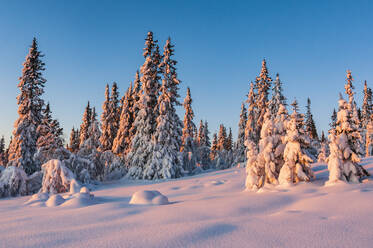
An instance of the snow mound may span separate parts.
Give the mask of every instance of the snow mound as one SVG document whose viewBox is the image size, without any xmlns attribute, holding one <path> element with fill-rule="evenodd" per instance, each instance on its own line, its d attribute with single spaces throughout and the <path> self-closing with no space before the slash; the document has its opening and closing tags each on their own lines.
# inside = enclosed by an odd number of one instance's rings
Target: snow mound
<svg viewBox="0 0 373 248">
<path fill-rule="evenodd" d="M 74 178 L 74 174 L 59 160 L 53 159 L 42 165 L 43 174 L 42 187 L 40 192 L 44 192 L 56 194 L 57 193 L 63 193 L 69 191 L 71 182 Z"/>
<path fill-rule="evenodd" d="M 169 204 L 168 198 L 167 197 L 163 195 L 158 191 L 140 190 L 142 191 L 138 191 L 133 194 L 129 203 L 138 205 L 136 204 L 144 205 L 148 204 L 157 205 L 164 205 Z"/>
<path fill-rule="evenodd" d="M 90 191 L 87 187 L 83 187 L 80 189 L 80 193 L 90 193 Z"/>
<path fill-rule="evenodd" d="M 95 204 L 95 202 L 94 195 L 89 193 L 77 193 L 73 195 L 70 197 L 72 198 L 66 199 L 66 201 L 61 205 L 65 207 L 79 208 L 89 206 Z"/>
<path fill-rule="evenodd" d="M 32 195 L 30 199 L 24 204 L 27 205 L 36 206 L 40 206 L 42 205 L 48 200 L 49 196 L 49 194 L 47 193 L 39 193 Z"/>
<path fill-rule="evenodd" d="M 46 206 L 49 207 L 55 207 L 60 205 L 65 202 L 65 200 L 61 195 L 57 194 L 50 196 L 48 200 L 46 202 Z"/>
<path fill-rule="evenodd" d="M 70 187 L 69 185 L 70 190 L 70 194 L 72 194 L 79 193 L 81 189 L 81 187 L 78 182 L 74 179 L 72 179 L 70 183 Z"/>
</svg>

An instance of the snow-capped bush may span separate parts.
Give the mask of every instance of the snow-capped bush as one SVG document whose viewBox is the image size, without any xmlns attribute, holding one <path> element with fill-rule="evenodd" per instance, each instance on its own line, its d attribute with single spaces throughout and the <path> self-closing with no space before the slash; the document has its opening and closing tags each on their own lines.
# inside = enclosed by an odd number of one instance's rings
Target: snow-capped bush
<svg viewBox="0 0 373 248">
<path fill-rule="evenodd" d="M 127 172 L 123 159 L 118 156 L 117 156 L 110 151 L 106 151 L 101 154 L 100 158 L 100 162 L 104 169 L 104 180 L 114 180 L 119 179 L 126 175 Z"/>
<path fill-rule="evenodd" d="M 42 186 L 43 173 L 42 171 L 38 171 L 32 174 L 33 175 L 28 176 L 27 180 L 27 184 L 28 194 L 33 194 L 38 192 Z"/>
<path fill-rule="evenodd" d="M 245 188 L 248 190 L 253 190 L 255 191 L 263 187 L 265 181 L 264 180 L 264 167 L 258 163 L 257 162 L 257 158 L 258 154 L 256 146 L 254 142 L 246 139 L 245 144 L 247 148 L 247 154 L 246 152 L 247 157 L 246 168 L 246 177 Z"/>
<path fill-rule="evenodd" d="M 70 182 L 74 179 L 74 175 L 61 161 L 57 160 L 51 160 L 46 163 L 42 165 L 43 174 L 42 187 L 39 192 L 52 193 L 61 193 L 66 192 L 70 190 Z"/>
<path fill-rule="evenodd" d="M 89 183 L 91 182 L 91 178 L 90 171 L 94 170 L 95 166 L 95 164 L 91 161 L 90 160 L 80 156 L 76 154 L 71 153 L 70 157 L 69 158 L 62 161 L 65 166 L 70 170 L 71 170 L 76 177 L 76 179 L 83 183 Z"/>
<path fill-rule="evenodd" d="M 0 179 L 0 197 L 19 196 L 19 195 L 23 196 L 28 194 L 27 185 L 27 176 L 25 172 L 21 168 L 13 166 L 9 166 L 4 170 L 2 171 Z"/>
</svg>

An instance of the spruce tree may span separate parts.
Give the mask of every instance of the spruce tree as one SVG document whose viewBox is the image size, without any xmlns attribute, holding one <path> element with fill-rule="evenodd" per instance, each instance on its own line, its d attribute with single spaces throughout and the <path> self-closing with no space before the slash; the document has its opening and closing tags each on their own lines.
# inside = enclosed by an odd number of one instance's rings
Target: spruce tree
<svg viewBox="0 0 373 248">
<path fill-rule="evenodd" d="M 197 137 L 196 142 L 197 145 L 200 146 L 204 143 L 204 124 L 202 120 L 200 120 L 200 124 L 199 125 Z"/>
<path fill-rule="evenodd" d="M 196 147 L 194 138 L 196 129 L 194 122 L 193 124 L 194 113 L 191 106 L 192 101 L 190 90 L 188 86 L 187 90 L 187 94 L 184 100 L 184 106 L 185 112 L 183 124 L 182 135 L 181 139 L 182 141 L 181 151 L 183 155 L 183 166 L 186 171 L 192 172 L 196 165 Z"/>
<path fill-rule="evenodd" d="M 364 92 L 363 90 L 364 96 L 362 108 L 362 128 L 365 129 L 366 129 L 367 125 L 370 120 L 370 117 L 372 113 L 372 91 L 371 89 L 367 87 L 367 83 L 365 80 L 364 85 Z"/>
<path fill-rule="evenodd" d="M 100 147 L 101 146 L 100 139 L 101 135 L 100 124 L 97 118 L 97 114 L 95 108 L 93 107 L 91 111 L 91 116 L 90 125 L 88 129 L 88 137 L 85 142 L 83 146 L 84 148 L 85 149 L 91 152 L 94 151 L 96 152 Z"/>
<path fill-rule="evenodd" d="M 41 123 L 38 127 L 37 130 L 39 137 L 37 141 L 37 146 L 38 150 L 34 157 L 37 159 L 40 165 L 45 163 L 51 159 L 58 159 L 56 152 L 59 148 L 60 150 L 63 146 L 63 140 L 62 136 L 63 134 L 63 130 L 60 126 L 58 120 L 52 118 L 49 102 L 43 110 L 43 117 Z"/>
<path fill-rule="evenodd" d="M 0 140 L 0 165 L 1 165 L 5 167 L 7 163 L 5 144 L 5 140 L 3 135 Z"/>
<path fill-rule="evenodd" d="M 92 108 L 91 110 L 89 100 L 88 102 L 84 112 L 81 125 L 80 124 L 79 137 L 79 147 L 83 146 L 84 142 L 88 139 L 88 130 L 91 123 Z"/>
<path fill-rule="evenodd" d="M 212 146 L 211 144 L 210 159 L 212 161 L 214 161 L 216 158 L 217 153 L 218 149 L 218 140 L 217 135 L 215 132 L 213 135 Z"/>
<path fill-rule="evenodd" d="M 45 70 L 44 63 L 40 60 L 43 56 L 39 50 L 36 39 L 34 38 L 25 62 L 23 64 L 23 69 L 18 86 L 21 92 L 17 99 L 17 104 L 19 105 L 18 112 L 19 116 L 14 126 L 13 137 L 9 150 L 9 166 L 22 167 L 28 175 L 40 169 L 34 159 L 34 155 L 37 150 L 36 143 L 39 136 L 37 132 L 37 129 L 41 122 L 42 118 L 42 107 L 44 106 L 44 102 L 41 98 L 41 96 L 44 92 L 44 88 L 46 81 L 41 74 Z"/>
<path fill-rule="evenodd" d="M 333 109 L 333 112 L 331 116 L 331 123 L 329 125 L 331 129 L 329 130 L 331 130 L 335 129 L 337 120 L 337 113 L 335 109 Z"/>
<path fill-rule="evenodd" d="M 262 174 L 256 176 L 264 178 L 259 180 L 269 184 L 278 184 L 278 173 L 279 169 L 277 168 L 281 165 L 276 164 L 275 157 L 275 147 L 278 142 L 277 138 L 278 138 L 275 134 L 275 129 L 274 122 L 271 116 L 269 108 L 264 117 L 264 122 L 261 131 L 261 137 L 259 143 L 259 153 L 257 156 L 257 166 L 260 168 L 264 168 L 264 170 L 259 170 Z"/>
<path fill-rule="evenodd" d="M 331 185 L 341 181 L 357 183 L 364 177 L 370 175 L 363 167 L 358 164 L 360 161 L 359 155 L 360 145 L 356 141 L 360 139 L 360 134 L 356 125 L 350 104 L 346 102 L 342 97 L 339 101 L 339 109 L 336 128 L 332 130 L 329 136 L 330 144 L 329 143 L 330 151 L 330 155 L 328 158 L 329 179 L 326 183 L 326 185 Z"/>
<path fill-rule="evenodd" d="M 305 119 L 306 132 L 311 139 L 314 140 L 318 140 L 318 136 L 315 123 L 313 119 L 313 116 L 311 112 L 311 102 L 310 98 L 307 98 L 307 104 L 306 108 L 307 110 L 305 118 L 306 120 Z"/>
<path fill-rule="evenodd" d="M 179 155 L 179 144 L 180 146 L 179 137 L 180 137 L 179 120 L 176 116 L 175 111 L 172 111 L 171 94 L 165 80 L 164 79 L 161 88 L 161 94 L 158 100 L 158 106 L 159 114 L 157 118 L 157 127 L 152 139 L 154 150 L 151 158 L 144 171 L 144 179 L 155 179 L 164 178 L 162 179 L 176 178 L 181 176 L 182 168 L 182 163 L 181 158 Z"/>
<path fill-rule="evenodd" d="M 217 146 L 219 151 L 221 151 L 226 150 L 227 146 L 226 148 L 227 138 L 226 129 L 224 125 L 222 124 L 220 124 L 219 129 L 218 138 L 218 142 Z"/>
<path fill-rule="evenodd" d="M 279 75 L 277 72 L 276 77 L 272 90 L 272 97 L 270 103 L 269 102 L 271 112 L 274 117 L 277 114 L 279 107 L 281 104 L 285 106 L 287 105 L 285 96 L 283 94 L 282 83 L 279 77 Z"/>
<path fill-rule="evenodd" d="M 157 109 L 157 100 L 159 80 L 158 71 L 158 65 L 154 60 L 153 52 L 154 52 L 156 41 L 153 40 L 153 33 L 148 31 L 148 35 L 145 41 L 145 46 L 143 55 L 145 59 L 145 61 L 141 68 L 142 77 L 141 78 L 142 89 L 140 93 L 140 97 L 138 104 L 139 111 L 136 116 L 134 124 L 136 132 L 133 138 L 131 146 L 131 150 L 128 155 L 127 158 L 130 167 L 129 175 L 134 178 L 143 178 L 143 174 L 146 164 L 151 157 L 153 150 L 152 142 L 151 140 L 156 128 L 156 120 L 158 112 Z"/>
<path fill-rule="evenodd" d="M 247 118 L 245 130 L 245 140 L 248 141 L 252 141 L 255 143 L 259 138 L 257 137 L 256 128 L 256 118 L 257 104 L 255 100 L 256 99 L 256 95 L 254 91 L 254 86 L 252 82 L 250 84 L 250 89 L 248 95 L 247 103 L 248 105 L 247 114 Z"/>
<path fill-rule="evenodd" d="M 119 126 L 119 121 L 120 115 L 119 111 L 120 109 L 118 105 L 119 104 L 118 95 L 119 95 L 117 85 L 114 81 L 111 91 L 111 95 L 109 92 L 109 87 L 107 84 L 105 91 L 105 100 L 102 106 L 103 110 L 101 118 L 102 126 L 102 134 L 100 140 L 101 145 L 100 149 L 102 152 L 112 150 L 114 140 L 117 134 Z"/>
<path fill-rule="evenodd" d="M 132 87 L 131 97 L 130 97 L 133 102 L 132 105 L 131 113 L 133 121 L 133 122 L 130 129 L 129 136 L 130 139 L 129 146 L 127 154 L 130 152 L 132 143 L 132 140 L 136 133 L 136 125 L 134 125 L 134 122 L 137 116 L 141 105 L 139 101 L 141 96 L 141 84 L 139 71 L 137 69 L 135 77 L 134 84 L 133 89 Z"/>
<path fill-rule="evenodd" d="M 259 141 L 260 133 L 264 120 L 264 116 L 269 105 L 268 99 L 269 93 L 271 86 L 272 79 L 269 77 L 265 59 L 263 59 L 262 64 L 260 75 L 256 78 L 255 83 L 255 87 L 257 91 L 256 97 L 255 100 L 257 107 L 256 114 L 255 112 L 256 122 L 256 127 L 255 129 L 256 135 L 255 139 L 256 143 Z"/>
<path fill-rule="evenodd" d="M 171 105 L 176 106 L 176 105 L 180 105 L 182 104 L 178 101 L 178 97 L 180 97 L 178 93 L 179 88 L 178 86 L 181 82 L 178 78 L 176 69 L 177 61 L 172 58 L 174 54 L 174 45 L 171 44 L 171 40 L 172 39 L 168 38 L 164 47 L 163 58 L 163 59 L 159 66 L 163 75 L 163 80 L 165 80 L 166 86 L 168 88 L 169 92 Z"/>
<path fill-rule="evenodd" d="M 244 103 L 242 103 L 241 108 L 240 117 L 238 127 L 238 135 L 234 150 L 235 156 L 235 161 L 234 161 L 236 164 L 245 162 L 246 158 L 246 155 L 245 150 L 246 152 L 245 143 L 245 130 L 247 119 L 247 111 Z"/>
<path fill-rule="evenodd" d="M 366 126 L 365 135 L 365 153 L 366 157 L 373 155 L 373 122 L 372 117 L 373 119 L 373 114 L 372 114 Z"/>
<path fill-rule="evenodd" d="M 233 139 L 232 132 L 231 128 L 229 128 L 229 132 L 225 143 L 225 150 L 230 151 L 232 151 L 233 145 Z"/>
<path fill-rule="evenodd" d="M 348 102 L 347 107 L 349 112 L 351 116 L 351 124 L 352 128 L 356 129 L 359 134 L 361 133 L 361 123 L 355 100 L 354 99 L 354 95 L 355 93 L 353 91 L 354 87 L 352 83 L 354 79 L 353 78 L 350 70 L 347 70 L 346 82 L 345 87 L 345 92 L 348 96 Z M 356 148 L 357 150 L 356 151 L 358 155 L 363 155 L 364 152 L 363 147 L 364 146 L 363 137 L 362 138 L 360 134 L 359 138 L 353 139 L 351 141 Z M 343 99 L 342 97 L 339 98 Z"/>
<path fill-rule="evenodd" d="M 119 131 L 118 129 L 117 135 L 113 143 L 113 153 L 124 157 L 127 155 L 130 149 L 131 139 L 131 135 L 130 131 L 132 127 L 134 121 L 133 117 L 134 117 L 132 112 L 133 110 L 133 103 L 132 94 L 133 90 L 132 87 L 132 83 L 131 85 L 128 89 L 125 95 L 122 107 L 122 111 L 120 117 L 120 122 Z"/>
<path fill-rule="evenodd" d="M 195 129 L 195 124 L 193 123 L 194 113 L 191 106 L 192 102 L 191 93 L 190 94 L 190 89 L 188 86 L 187 90 L 187 94 L 184 100 L 184 106 L 185 112 L 183 124 L 184 122 L 184 124 L 182 132 L 182 144 L 181 151 L 185 151 L 188 152 L 193 151 L 195 145 L 193 140 Z"/>
<path fill-rule="evenodd" d="M 210 134 L 208 126 L 208 122 L 206 121 L 205 120 L 204 129 L 205 145 L 208 147 L 212 146 L 211 145 L 209 134 Z"/>
<path fill-rule="evenodd" d="M 79 150 L 80 141 L 79 134 L 79 129 L 75 130 L 75 128 L 73 127 L 70 133 L 70 136 L 68 148 L 69 148 L 70 152 L 75 153 Z"/>
<path fill-rule="evenodd" d="M 285 140 L 286 144 L 284 152 L 284 164 L 280 170 L 279 179 L 278 179 L 280 184 L 291 184 L 296 183 L 300 181 L 310 181 L 314 176 L 313 172 L 309 164 L 314 161 L 307 155 L 306 150 L 310 142 L 309 138 L 305 133 L 304 128 L 303 115 L 298 112 L 298 105 L 295 100 L 292 104 L 293 108 L 293 112 L 287 125 L 286 135 Z"/>
</svg>

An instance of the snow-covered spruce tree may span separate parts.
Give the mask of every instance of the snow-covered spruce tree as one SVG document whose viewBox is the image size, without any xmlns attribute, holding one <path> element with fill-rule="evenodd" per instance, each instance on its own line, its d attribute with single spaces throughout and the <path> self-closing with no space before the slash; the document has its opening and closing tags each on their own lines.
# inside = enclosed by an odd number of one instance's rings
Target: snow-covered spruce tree
<svg viewBox="0 0 373 248">
<path fill-rule="evenodd" d="M 271 110 L 268 109 L 264 117 L 264 121 L 261 132 L 261 138 L 259 144 L 259 154 L 256 154 L 254 147 L 251 147 L 251 151 L 248 151 L 249 155 L 257 159 L 253 170 L 249 170 L 252 179 L 253 178 L 257 180 L 249 179 L 255 184 L 248 188 L 258 189 L 266 184 L 271 184 L 278 185 L 278 178 L 280 170 L 284 163 L 283 156 L 284 147 L 283 141 L 283 137 L 286 131 L 284 127 L 287 121 L 287 115 L 286 108 L 280 103 L 275 120 L 271 115 Z M 252 141 L 250 146 L 253 146 Z M 260 173 L 256 175 L 253 173 Z M 262 182 L 259 185 L 258 182 Z M 250 163 L 252 166 L 252 161 Z"/>
<path fill-rule="evenodd" d="M 131 85 L 126 92 L 124 97 L 123 102 L 121 109 L 122 111 L 120 117 L 120 124 L 119 129 L 113 143 L 113 153 L 120 156 L 125 157 L 128 153 L 130 149 L 131 138 L 131 134 L 130 131 L 132 127 L 134 121 L 133 117 L 133 110 L 132 87 L 132 83 Z"/>
<path fill-rule="evenodd" d="M 165 80 L 164 79 L 161 88 L 161 94 L 158 100 L 158 106 L 159 114 L 157 118 L 157 127 L 152 139 L 154 149 L 151 158 L 147 164 L 144 173 L 144 179 L 157 179 L 164 178 L 162 179 L 176 178 L 181 176 L 182 170 L 181 157 L 178 149 L 180 144 L 179 140 L 179 120 L 176 116 L 175 111 L 172 111 L 170 93 Z"/>
<path fill-rule="evenodd" d="M 225 126 L 222 124 L 220 124 L 219 129 L 218 138 L 218 142 L 217 147 L 218 145 L 218 150 L 221 151 L 225 150 L 226 146 L 227 137 L 226 130 Z"/>
<path fill-rule="evenodd" d="M 277 138 L 275 134 L 275 129 L 273 120 L 271 117 L 270 110 L 268 110 L 264 116 L 264 120 L 261 131 L 261 137 L 259 143 L 259 153 L 257 159 L 258 167 L 264 168 L 264 183 L 272 184 L 277 185 L 278 183 L 277 179 L 278 177 L 278 173 L 279 169 L 276 167 L 279 167 L 275 160 L 275 146 L 277 142 L 278 144 Z"/>
<path fill-rule="evenodd" d="M 278 110 L 278 111 L 274 119 L 274 137 L 273 141 L 274 145 L 274 153 L 276 168 L 277 175 L 278 175 L 284 163 L 284 153 L 285 145 L 286 127 L 288 122 L 289 116 L 285 106 L 286 105 L 280 104 Z"/>
<path fill-rule="evenodd" d="M 254 142 L 254 143 L 259 141 L 259 137 L 257 137 L 256 127 L 256 120 L 257 104 L 255 100 L 256 99 L 256 95 L 254 90 L 254 86 L 252 82 L 250 84 L 250 89 L 248 95 L 247 103 L 248 105 L 247 114 L 247 118 L 245 130 L 245 141 L 249 140 Z"/>
<path fill-rule="evenodd" d="M 38 126 L 37 131 L 39 135 L 37 142 L 37 153 L 34 154 L 35 162 L 38 162 L 40 166 L 48 161 L 52 159 L 62 159 L 59 149 L 63 149 L 63 140 L 62 136 L 63 134 L 63 130 L 60 126 L 58 120 L 52 119 L 50 107 L 49 102 L 43 110 L 43 117 L 40 125 Z"/>
<path fill-rule="evenodd" d="M 192 100 L 190 92 L 190 88 L 188 86 L 187 90 L 187 94 L 184 100 L 184 106 L 185 112 L 183 124 L 184 124 L 182 131 L 182 143 L 181 150 L 183 158 L 183 164 L 184 170 L 190 173 L 195 169 L 196 163 L 196 145 L 194 140 L 194 136 L 196 128 L 194 122 L 193 124 L 194 113 L 191 106 Z"/>
<path fill-rule="evenodd" d="M 348 96 L 349 101 L 347 106 L 351 116 L 351 124 L 352 128 L 356 129 L 359 134 L 362 133 L 361 127 L 361 123 L 355 100 L 354 99 L 354 95 L 355 93 L 353 91 L 354 87 L 352 83 L 354 79 L 352 78 L 351 71 L 347 70 L 346 82 L 345 87 L 345 92 Z M 360 134 L 360 137 L 358 139 L 354 139 L 350 141 L 355 143 L 353 144 L 357 149 L 359 146 L 359 149 L 355 151 L 360 155 L 363 155 L 365 151 L 363 148 L 364 146 L 363 138 Z M 342 97 L 339 98 L 343 99 Z"/>
<path fill-rule="evenodd" d="M 225 126 L 222 123 L 219 128 L 219 131 L 217 145 L 217 150 L 218 150 L 215 157 L 215 164 L 216 168 L 221 169 L 225 169 L 229 167 L 233 162 L 232 160 L 233 158 L 231 153 L 228 149 L 228 139 Z"/>
<path fill-rule="evenodd" d="M 244 103 L 242 103 L 241 108 L 240 117 L 238 125 L 238 134 L 234 149 L 234 164 L 238 164 L 243 163 L 246 161 L 246 156 L 245 137 L 245 130 L 247 119 L 247 111 Z"/>
<path fill-rule="evenodd" d="M 42 118 L 42 107 L 44 106 L 44 102 L 41 98 L 41 96 L 44 92 L 44 88 L 46 81 L 43 77 L 41 72 L 45 70 L 44 64 L 41 60 L 42 55 L 38 48 L 36 39 L 34 38 L 25 62 L 23 64 L 22 77 L 21 75 L 18 87 L 21 92 L 17 99 L 17 104 L 19 105 L 18 112 L 19 116 L 14 125 L 13 138 L 9 150 L 9 161 L 8 166 L 22 167 L 25 171 L 29 175 L 40 169 L 34 159 L 34 155 L 37 151 L 36 142 L 39 136 L 37 132 L 37 129 L 41 122 Z"/>
<path fill-rule="evenodd" d="M 70 133 L 70 137 L 68 146 L 68 150 L 73 153 L 76 153 L 79 149 L 80 140 L 79 133 L 79 129 L 75 130 L 75 128 L 73 127 Z"/>
<path fill-rule="evenodd" d="M 246 140 L 247 153 L 246 168 L 246 179 L 245 186 L 246 190 L 255 191 L 256 191 L 263 187 L 265 182 L 265 170 L 263 164 L 258 163 L 257 160 L 258 153 L 257 149 L 257 145 L 252 141 L 250 140 Z"/>
<path fill-rule="evenodd" d="M 5 140 L 3 135 L 0 140 L 0 165 L 5 167 L 7 163 L 7 159 L 5 145 Z M 0 172 L 1 174 L 1 170 Z"/>
<path fill-rule="evenodd" d="M 141 83 L 138 69 L 136 72 L 134 83 L 131 94 L 131 98 L 133 101 L 132 114 L 133 122 L 134 122 L 137 116 L 141 105 L 140 101 L 141 93 Z M 129 149 L 127 153 L 128 154 L 131 148 L 132 140 L 136 133 L 136 127 L 133 123 L 130 129 L 130 133 L 129 138 L 130 136 L 130 142 Z"/>
<path fill-rule="evenodd" d="M 91 110 L 91 116 L 90 125 L 89 125 L 87 134 L 88 134 L 87 138 L 84 143 L 81 147 L 80 150 L 81 150 L 79 154 L 91 154 L 93 150 L 94 151 L 97 151 L 101 145 L 100 140 L 101 135 L 100 124 L 98 120 L 97 119 L 97 114 L 94 107 Z"/>
<path fill-rule="evenodd" d="M 307 148 L 308 155 L 314 160 L 312 161 L 316 161 L 317 154 L 320 147 L 320 145 L 316 127 L 311 110 L 311 102 L 310 98 L 307 98 L 307 102 L 306 109 L 307 109 L 305 117 L 305 130 L 310 139 L 310 144 L 309 148 Z"/>
<path fill-rule="evenodd" d="M 282 83 L 280 80 L 278 72 L 272 88 L 272 97 L 269 104 L 269 107 L 273 116 L 274 116 L 277 114 L 279 107 L 281 104 L 285 106 L 287 105 L 285 96 L 283 94 Z"/>
<path fill-rule="evenodd" d="M 309 144 L 309 137 L 306 135 L 304 130 L 303 115 L 298 113 L 298 106 L 295 100 L 292 105 L 293 107 L 293 112 L 287 125 L 287 128 L 285 140 L 286 144 L 284 152 L 284 164 L 281 169 L 278 180 L 280 184 L 290 184 L 296 183 L 300 181 L 309 181 L 314 178 L 314 174 L 310 166 L 313 161 L 306 153 L 305 151 Z"/>
<path fill-rule="evenodd" d="M 111 95 L 109 92 L 109 87 L 110 86 L 106 85 L 105 94 L 105 100 L 102 107 L 103 111 L 101 116 L 102 128 L 102 134 L 100 138 L 101 146 L 99 150 L 103 152 L 105 151 L 112 150 L 113 143 L 115 138 L 117 134 L 119 123 L 120 113 L 118 112 L 120 108 L 119 109 L 119 105 L 117 85 L 114 81 L 111 91 Z"/>
<path fill-rule="evenodd" d="M 204 129 L 205 144 L 207 147 L 211 147 L 210 137 L 209 136 L 210 132 L 208 126 L 208 122 L 206 121 L 205 120 Z"/>
<path fill-rule="evenodd" d="M 157 109 L 157 100 L 159 80 L 158 73 L 158 64 L 154 61 L 153 56 L 156 42 L 153 39 L 153 32 L 148 32 L 145 44 L 144 53 L 145 61 L 141 69 L 142 74 L 141 79 L 142 88 L 138 105 L 139 111 L 136 116 L 134 124 L 136 132 L 132 140 L 131 149 L 127 157 L 127 160 L 130 167 L 128 175 L 133 178 L 142 179 L 144 174 L 143 174 L 146 164 L 151 158 L 153 150 L 153 144 L 151 139 L 156 127 Z"/>
<path fill-rule="evenodd" d="M 229 128 L 229 130 L 227 138 L 225 144 L 225 150 L 230 151 L 232 151 L 233 145 L 233 137 L 231 128 Z"/>
<path fill-rule="evenodd" d="M 373 118 L 373 114 L 372 114 L 369 121 L 368 122 L 366 126 L 365 137 L 365 154 L 366 156 L 370 156 L 373 155 Z"/>
<path fill-rule="evenodd" d="M 325 163 L 327 160 L 328 154 L 327 143 L 325 142 L 321 142 L 320 150 L 318 155 L 318 159 L 317 162 L 320 163 Z"/>
<path fill-rule="evenodd" d="M 329 144 L 330 154 L 327 160 L 329 173 L 329 179 L 326 183 L 326 185 L 331 185 L 340 181 L 358 183 L 360 179 L 370 174 L 362 167 L 358 163 L 360 162 L 359 153 L 360 148 L 359 144 L 356 140 L 360 139 L 360 134 L 353 119 L 354 117 L 350 110 L 351 108 L 347 102 L 342 97 L 339 101 L 339 109 L 337 117 L 337 125 L 335 129 L 330 132 L 329 138 L 330 142 Z"/>
<path fill-rule="evenodd" d="M 209 138 L 209 134 L 207 121 L 203 122 L 201 119 L 196 142 L 198 146 L 197 148 L 198 158 L 198 165 L 204 169 L 208 169 L 209 168 L 211 163 L 210 158 L 210 148 L 211 144 Z"/>
<path fill-rule="evenodd" d="M 210 160 L 214 162 L 215 161 L 218 149 L 218 140 L 217 135 L 215 132 L 213 135 L 213 138 L 210 151 Z"/>
<path fill-rule="evenodd" d="M 362 126 L 363 130 L 365 130 L 370 120 L 372 113 L 373 115 L 372 108 L 372 91 L 371 89 L 367 87 L 367 83 L 365 80 L 364 85 L 364 90 L 363 92 L 364 96 L 362 108 Z"/>
<path fill-rule="evenodd" d="M 92 163 L 83 163 L 83 166 L 80 166 L 80 168 L 74 168 L 74 172 L 78 175 L 78 179 L 86 177 L 88 178 L 85 174 L 88 173 L 89 175 L 89 179 L 103 180 L 104 174 L 104 169 L 108 170 L 108 168 L 105 168 L 105 162 L 107 161 L 102 161 L 102 153 L 98 150 L 101 146 L 100 139 L 101 135 L 100 124 L 97 118 L 97 114 L 94 107 L 93 107 L 91 112 L 91 116 L 90 125 L 88 129 L 88 137 L 80 148 L 78 155 L 82 158 L 89 160 Z"/>
<path fill-rule="evenodd" d="M 330 127 L 329 132 L 332 130 L 334 130 L 336 126 L 337 118 L 337 113 L 335 109 L 334 108 L 331 116 L 331 122 L 329 124 Z"/>
<path fill-rule="evenodd" d="M 318 140 L 318 136 L 315 123 L 313 119 L 313 116 L 311 112 L 311 102 L 310 98 L 307 98 L 307 103 L 306 108 L 307 110 L 305 118 L 305 126 L 306 132 L 311 139 L 314 140 Z"/>
<path fill-rule="evenodd" d="M 258 142 L 258 138 L 260 137 L 261 128 L 263 124 L 264 120 L 264 116 L 269 105 L 268 101 L 269 91 L 271 87 L 271 83 L 272 79 L 269 77 L 265 59 L 263 59 L 262 64 L 260 75 L 256 78 L 255 83 L 255 87 L 257 91 L 256 97 L 255 100 L 257 107 L 256 114 L 255 112 L 256 120 L 256 140 L 254 141 Z"/>
<path fill-rule="evenodd" d="M 89 101 L 88 100 L 88 102 L 84 112 L 81 125 L 80 124 L 79 137 L 79 147 L 83 145 L 87 139 L 88 137 L 88 130 L 91 123 L 92 108 L 91 110 L 90 105 Z"/>
</svg>

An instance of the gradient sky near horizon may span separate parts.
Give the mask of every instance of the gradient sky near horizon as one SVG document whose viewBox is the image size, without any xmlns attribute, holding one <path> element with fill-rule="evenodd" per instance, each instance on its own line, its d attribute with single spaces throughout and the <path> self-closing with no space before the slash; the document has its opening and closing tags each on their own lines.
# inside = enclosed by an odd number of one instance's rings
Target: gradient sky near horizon
<svg viewBox="0 0 373 248">
<path fill-rule="evenodd" d="M 169 35 L 175 45 L 175 59 L 179 62 L 177 68 L 181 81 L 180 100 L 185 97 L 187 85 L 191 88 L 196 125 L 202 119 L 208 121 L 211 133 L 217 131 L 220 122 L 232 128 L 236 137 L 241 102 L 245 100 L 250 82 L 259 74 L 262 59 L 266 58 L 269 71 L 272 78 L 278 72 L 284 85 L 284 92 L 289 102 L 297 99 L 303 112 L 307 97 L 311 97 L 313 114 L 319 131 L 327 130 L 332 110 L 337 106 L 338 94 L 344 91 L 346 70 L 350 69 L 355 80 L 356 99 L 359 105 L 362 101 L 363 80 L 368 80 L 368 86 L 373 87 L 373 2 L 367 1 L 165 1 L 0 1 L 0 135 L 10 137 L 17 114 L 16 98 L 19 93 L 17 86 L 23 63 L 33 37 L 38 39 L 40 49 L 45 55 L 46 70 L 43 75 L 47 80 L 44 99 L 50 102 L 54 117 L 60 120 L 67 139 L 73 126 L 78 127 L 87 101 L 101 111 L 106 83 L 116 81 L 122 94 L 133 79 L 136 71 L 143 63 L 142 50 L 147 32 L 152 29 L 162 48 Z M 184 112 L 179 108 L 181 119 Z"/>
</svg>

